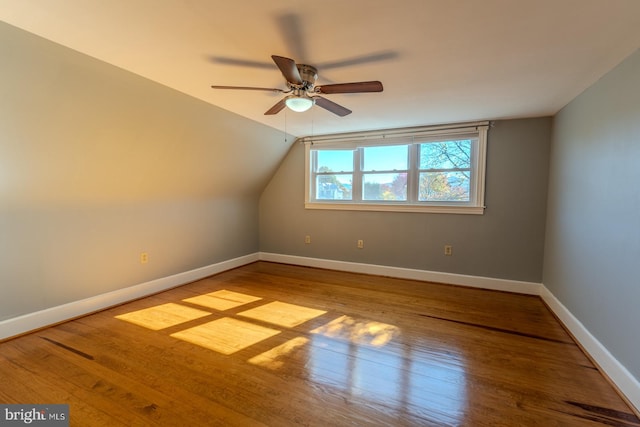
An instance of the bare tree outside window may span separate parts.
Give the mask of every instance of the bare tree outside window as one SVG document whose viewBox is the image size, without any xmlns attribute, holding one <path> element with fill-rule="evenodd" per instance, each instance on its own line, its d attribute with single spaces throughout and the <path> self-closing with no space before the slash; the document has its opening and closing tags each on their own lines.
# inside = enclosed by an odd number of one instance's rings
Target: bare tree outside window
<svg viewBox="0 0 640 427">
<path fill-rule="evenodd" d="M 471 160 L 471 140 L 458 140 L 454 141 L 448 141 L 424 143 L 420 145 L 419 201 L 448 201 L 452 202 L 461 201 L 469 201 L 470 195 Z"/>
</svg>

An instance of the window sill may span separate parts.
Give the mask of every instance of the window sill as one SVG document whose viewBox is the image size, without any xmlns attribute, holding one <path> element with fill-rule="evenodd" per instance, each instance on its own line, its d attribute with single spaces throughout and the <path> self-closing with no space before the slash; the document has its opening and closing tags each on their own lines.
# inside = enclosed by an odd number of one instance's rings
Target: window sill
<svg viewBox="0 0 640 427">
<path fill-rule="evenodd" d="M 464 214 L 483 215 L 485 207 L 481 206 L 465 206 L 443 205 L 436 206 L 432 205 L 386 204 L 370 203 L 344 203 L 307 202 L 304 209 L 336 210 L 361 211 L 407 212 L 428 213 L 453 214 Z"/>
</svg>

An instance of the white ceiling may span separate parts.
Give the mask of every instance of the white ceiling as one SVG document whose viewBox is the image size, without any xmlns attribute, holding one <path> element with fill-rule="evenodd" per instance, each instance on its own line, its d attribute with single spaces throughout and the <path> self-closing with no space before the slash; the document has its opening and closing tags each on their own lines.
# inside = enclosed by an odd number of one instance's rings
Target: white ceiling
<svg viewBox="0 0 640 427">
<path fill-rule="evenodd" d="M 640 46 L 640 0 L 327 0 L 319 1 L 279 0 L 0 0 L 0 18 L 8 23 L 246 117 L 297 136 L 476 120 L 552 115 Z M 304 114 L 284 110 L 276 116 L 264 116 L 264 112 L 279 100 L 282 94 L 250 91 L 214 91 L 210 84 L 285 88 L 284 79 L 269 57 L 274 54 L 319 67 L 318 84 L 379 80 L 384 84 L 384 93 L 325 95 L 354 112 L 342 119 L 316 106 Z M 298 28 L 298 38 L 285 37 Z"/>
</svg>

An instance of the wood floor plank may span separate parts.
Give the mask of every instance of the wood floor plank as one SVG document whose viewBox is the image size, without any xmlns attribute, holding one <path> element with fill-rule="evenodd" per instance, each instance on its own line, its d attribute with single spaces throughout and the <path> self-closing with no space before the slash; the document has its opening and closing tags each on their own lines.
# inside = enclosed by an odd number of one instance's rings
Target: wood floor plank
<svg viewBox="0 0 640 427">
<path fill-rule="evenodd" d="M 261 262 L 255 263 L 0 344 L 0 403 L 70 403 L 72 425 L 193 425 L 284 426 L 295 425 L 340 426 L 354 425 L 435 426 L 607 426 L 640 427 L 640 421 L 566 332 L 538 297 L 470 288 Z"/>
</svg>

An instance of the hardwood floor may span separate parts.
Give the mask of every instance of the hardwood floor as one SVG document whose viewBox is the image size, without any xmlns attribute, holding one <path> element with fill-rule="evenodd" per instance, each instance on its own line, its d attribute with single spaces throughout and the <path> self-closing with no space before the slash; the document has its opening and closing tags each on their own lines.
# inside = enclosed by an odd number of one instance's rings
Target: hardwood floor
<svg viewBox="0 0 640 427">
<path fill-rule="evenodd" d="M 152 425 L 181 426 L 229 425 L 398 426 L 640 426 L 640 421 L 578 347 L 538 297 L 259 262 L 153 296 L 30 334 L 0 344 L 0 403 L 69 403 L 71 426 Z"/>
</svg>

